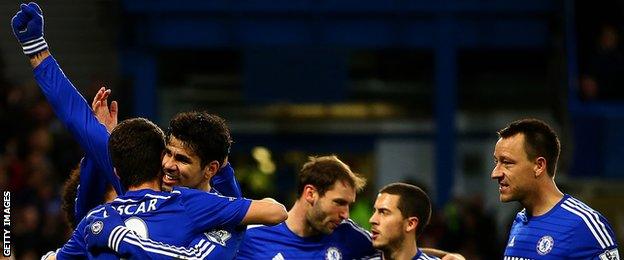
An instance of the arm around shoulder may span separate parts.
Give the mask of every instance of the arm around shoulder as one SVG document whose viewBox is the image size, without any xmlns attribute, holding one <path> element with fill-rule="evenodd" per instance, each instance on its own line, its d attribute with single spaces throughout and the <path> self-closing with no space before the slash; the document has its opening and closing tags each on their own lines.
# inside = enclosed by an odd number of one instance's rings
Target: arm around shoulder
<svg viewBox="0 0 624 260">
<path fill-rule="evenodd" d="M 248 210 L 241 223 L 242 225 L 253 224 L 276 225 L 286 220 L 288 216 L 286 209 L 282 204 L 270 198 L 266 198 L 261 200 L 252 200 L 251 204 Z"/>
</svg>

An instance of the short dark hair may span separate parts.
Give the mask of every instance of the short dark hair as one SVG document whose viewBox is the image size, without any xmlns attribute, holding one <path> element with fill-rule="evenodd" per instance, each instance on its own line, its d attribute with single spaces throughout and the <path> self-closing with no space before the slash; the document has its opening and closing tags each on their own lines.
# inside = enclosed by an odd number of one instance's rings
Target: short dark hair
<svg viewBox="0 0 624 260">
<path fill-rule="evenodd" d="M 350 167 L 343 162 L 334 155 L 331 156 L 309 157 L 309 160 L 303 166 L 299 174 L 298 183 L 298 194 L 300 197 L 306 184 L 307 185 L 311 185 L 315 187 L 320 195 L 323 196 L 337 181 L 341 181 L 345 182 L 359 192 L 365 186 L 366 180 L 358 174 L 351 171 Z"/>
<path fill-rule="evenodd" d="M 430 221 L 432 211 L 429 196 L 420 188 L 411 184 L 401 183 L 392 183 L 383 187 L 378 193 L 385 193 L 399 196 L 398 207 L 399 210 L 405 219 L 411 217 L 418 217 L 419 223 L 415 233 L 417 238 L 423 231 L 425 227 Z"/>
<path fill-rule="evenodd" d="M 134 118 L 125 120 L 118 124 L 113 130 L 110 136 L 108 147 L 113 165 L 116 170 L 122 185 L 125 189 L 132 186 L 136 186 L 159 177 L 162 166 L 162 153 L 165 147 L 164 133 L 161 129 L 149 120 L 142 118 Z"/>
<path fill-rule="evenodd" d="M 557 169 L 557 164 L 561 148 L 560 140 L 555 132 L 549 125 L 542 121 L 537 119 L 522 119 L 513 122 L 497 132 L 500 138 L 508 138 L 520 133 L 524 135 L 525 139 L 524 146 L 525 151 L 529 160 L 534 160 L 538 157 L 544 157 L 547 162 L 547 172 L 550 177 L 554 177 Z"/>
<path fill-rule="evenodd" d="M 205 111 L 193 111 L 178 113 L 170 122 L 165 140 L 169 142 L 172 136 L 179 140 L 195 154 L 201 159 L 200 165 L 203 169 L 210 161 L 216 160 L 222 164 L 229 153 L 232 142 L 230 131 L 226 124 L 225 120 L 217 115 L 211 114 Z"/>
</svg>

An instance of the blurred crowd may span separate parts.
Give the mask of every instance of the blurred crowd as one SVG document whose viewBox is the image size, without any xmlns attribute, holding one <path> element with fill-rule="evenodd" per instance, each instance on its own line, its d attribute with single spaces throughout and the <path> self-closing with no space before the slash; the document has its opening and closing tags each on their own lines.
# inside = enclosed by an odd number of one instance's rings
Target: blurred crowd
<svg viewBox="0 0 624 260">
<path fill-rule="evenodd" d="M 3 79 L 0 84 L 0 125 L 2 125 L 0 137 L 0 185 L 3 191 L 9 190 L 11 194 L 11 236 L 12 248 L 19 259 L 37 259 L 46 251 L 56 247 L 66 238 L 69 231 L 61 209 L 60 196 L 61 187 L 69 172 L 79 161 L 81 152 L 76 144 L 55 118 L 50 107 L 42 96 L 34 81 L 19 85 L 12 84 Z"/>
<path fill-rule="evenodd" d="M 583 54 L 587 57 L 581 66 L 581 74 L 580 84 L 581 98 L 586 101 L 611 101 L 624 99 L 624 88 L 620 87 L 624 84 L 624 78 L 620 75 L 624 75 L 624 55 L 622 48 L 620 29 L 616 26 L 612 24 L 604 24 L 599 29 L 592 50 Z"/>
</svg>

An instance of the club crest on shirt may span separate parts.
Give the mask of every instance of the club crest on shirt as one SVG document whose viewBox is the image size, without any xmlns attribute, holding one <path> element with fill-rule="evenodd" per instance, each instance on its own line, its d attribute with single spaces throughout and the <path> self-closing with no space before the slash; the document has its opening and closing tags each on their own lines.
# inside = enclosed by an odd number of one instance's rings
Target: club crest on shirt
<svg viewBox="0 0 624 260">
<path fill-rule="evenodd" d="M 327 249 L 327 251 L 325 257 L 326 260 L 340 260 L 342 259 L 342 255 L 338 248 L 334 247 L 331 247 Z"/>
<path fill-rule="evenodd" d="M 552 249 L 554 245 L 554 241 L 552 237 L 547 235 L 542 237 L 541 237 L 538 242 L 536 248 L 537 252 L 541 255 L 545 255 L 549 253 Z"/>
<path fill-rule="evenodd" d="M 96 221 L 95 223 L 91 225 L 91 232 L 95 235 L 97 235 L 102 231 L 103 227 L 103 222 L 101 221 Z"/>
</svg>

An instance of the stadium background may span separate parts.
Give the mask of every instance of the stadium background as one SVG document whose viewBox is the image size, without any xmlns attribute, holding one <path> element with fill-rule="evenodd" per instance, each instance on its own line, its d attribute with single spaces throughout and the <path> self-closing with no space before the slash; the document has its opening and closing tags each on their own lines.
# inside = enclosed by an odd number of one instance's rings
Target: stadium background
<svg viewBox="0 0 624 260">
<path fill-rule="evenodd" d="M 235 142 L 230 157 L 247 197 L 273 196 L 289 207 L 294 199 L 295 174 L 309 155 L 337 154 L 370 181 L 352 209 L 352 217 L 365 226 L 377 188 L 392 181 L 409 180 L 427 189 L 436 206 L 433 221 L 419 244 L 460 252 L 470 259 L 500 259 L 509 226 L 519 204 L 499 204 L 496 183 L 490 180 L 495 131 L 514 119 L 537 116 L 556 127 L 562 140 L 563 150 L 556 179 L 563 191 L 578 197 L 607 216 L 622 242 L 624 237 L 624 174 L 620 163 L 624 155 L 624 97 L 621 82 L 624 58 L 620 41 L 624 27 L 624 4 L 620 1 L 513 1 L 492 0 L 406 1 L 314 1 L 292 0 L 264 1 L 164 1 L 60 0 L 39 2 L 45 12 L 47 41 L 66 74 L 89 100 L 102 84 L 113 89 L 113 99 L 120 101 L 121 119 L 144 115 L 165 127 L 169 118 L 178 111 L 201 108 L 221 115 L 229 121 Z M 12 245 L 15 259 L 35 259 L 62 244 L 69 232 L 60 210 L 60 185 L 82 156 L 79 148 L 56 119 L 35 85 L 29 66 L 11 32 L 9 22 L 20 1 L 0 2 L 0 19 L 5 26 L 0 31 L 0 188 L 12 191 Z"/>
</svg>

